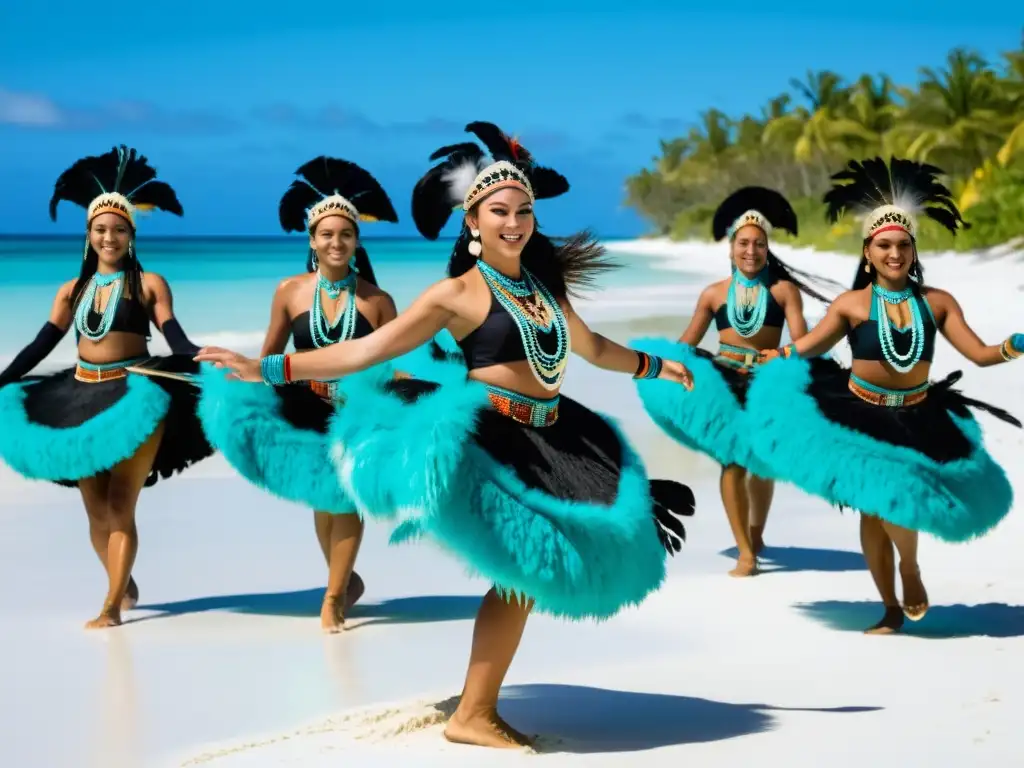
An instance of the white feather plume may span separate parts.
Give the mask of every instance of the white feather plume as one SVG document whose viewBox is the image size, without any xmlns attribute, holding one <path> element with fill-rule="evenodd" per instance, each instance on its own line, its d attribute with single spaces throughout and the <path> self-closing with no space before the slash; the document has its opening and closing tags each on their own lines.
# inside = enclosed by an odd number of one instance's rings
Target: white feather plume
<svg viewBox="0 0 1024 768">
<path fill-rule="evenodd" d="M 477 176 L 489 164 L 484 156 L 476 160 L 467 158 L 442 174 L 442 181 L 446 184 L 452 205 L 461 205 Z"/>
</svg>

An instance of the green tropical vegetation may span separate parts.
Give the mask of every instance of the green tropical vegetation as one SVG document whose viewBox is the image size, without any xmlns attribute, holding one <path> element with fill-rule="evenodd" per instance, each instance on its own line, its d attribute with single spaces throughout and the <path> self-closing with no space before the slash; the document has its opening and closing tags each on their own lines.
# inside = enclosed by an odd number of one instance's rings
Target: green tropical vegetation
<svg viewBox="0 0 1024 768">
<path fill-rule="evenodd" d="M 785 194 L 799 215 L 800 233 L 796 239 L 779 232 L 777 239 L 823 248 L 859 251 L 859 223 L 846 218 L 835 225 L 827 223 L 821 198 L 830 185 L 830 177 L 852 159 L 894 155 L 935 164 L 947 174 L 944 179 L 971 228 L 954 237 L 927 219 L 920 223 L 923 249 L 968 249 L 999 245 L 1024 236 L 1024 43 L 1019 50 L 1004 53 L 999 61 L 992 63 L 970 49 L 952 50 L 941 68 L 922 68 L 915 86 L 898 85 L 886 75 L 863 75 L 850 83 L 832 71 L 809 71 L 803 79 L 790 80 L 792 90 L 772 98 L 757 115 L 733 117 L 713 108 L 701 113 L 699 121 L 686 135 L 661 141 L 660 154 L 648 167 L 627 179 L 627 203 L 650 222 L 655 234 L 676 239 L 709 238 L 714 209 L 730 192 L 749 183 L 771 187 Z"/>
</svg>

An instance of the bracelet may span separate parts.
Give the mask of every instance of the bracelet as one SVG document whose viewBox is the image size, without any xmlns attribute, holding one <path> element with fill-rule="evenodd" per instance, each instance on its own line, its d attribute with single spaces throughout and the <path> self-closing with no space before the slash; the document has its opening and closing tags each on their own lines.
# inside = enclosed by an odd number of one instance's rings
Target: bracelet
<svg viewBox="0 0 1024 768">
<path fill-rule="evenodd" d="M 289 379 L 290 366 L 287 359 L 288 355 L 277 354 L 275 355 L 269 355 L 261 359 L 261 374 L 265 383 L 272 386 L 278 386 L 287 383 Z"/>
<path fill-rule="evenodd" d="M 784 347 L 778 348 L 777 351 L 780 357 L 784 358 L 799 357 L 795 343 L 790 343 Z"/>
<path fill-rule="evenodd" d="M 633 376 L 634 379 L 657 379 L 663 368 L 663 359 L 659 357 L 647 354 L 642 352 L 638 352 L 639 360 L 637 369 Z"/>
<path fill-rule="evenodd" d="M 1017 349 L 1013 341 L 1018 334 L 1016 334 L 1006 339 L 1000 347 L 1000 352 L 1005 362 L 1009 362 L 1018 358 L 1024 355 L 1024 351 Z"/>
</svg>

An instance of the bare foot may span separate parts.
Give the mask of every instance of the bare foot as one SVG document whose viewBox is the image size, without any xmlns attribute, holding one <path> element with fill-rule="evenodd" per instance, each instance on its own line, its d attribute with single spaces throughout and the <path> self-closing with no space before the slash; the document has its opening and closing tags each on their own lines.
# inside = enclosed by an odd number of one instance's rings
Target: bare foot
<svg viewBox="0 0 1024 768">
<path fill-rule="evenodd" d="M 757 560 L 755 556 L 740 556 L 737 560 L 737 565 L 733 570 L 729 571 L 729 575 L 735 577 L 746 577 L 756 575 L 758 572 Z"/>
<path fill-rule="evenodd" d="M 904 614 L 900 607 L 896 606 L 886 606 L 884 615 L 881 621 L 866 630 L 864 634 L 884 635 L 896 633 L 902 628 L 904 621 Z"/>
<path fill-rule="evenodd" d="M 94 619 L 86 623 L 85 629 L 107 628 L 121 625 L 120 609 L 113 607 L 104 607 L 100 615 Z"/>
<path fill-rule="evenodd" d="M 919 568 L 916 564 L 905 569 L 901 562 L 900 570 L 903 586 L 903 612 L 907 618 L 913 621 L 919 621 L 924 617 L 929 608 L 928 596 L 922 581 Z"/>
<path fill-rule="evenodd" d="M 124 596 L 121 601 L 120 606 L 121 610 L 125 611 L 134 609 L 138 602 L 139 596 L 139 590 L 134 578 L 130 577 L 129 583 Z"/>
<path fill-rule="evenodd" d="M 341 632 L 344 628 L 344 618 L 343 613 L 337 603 L 337 599 L 335 596 L 325 595 L 322 605 L 321 614 L 321 627 L 324 632 L 332 634 Z"/>
<path fill-rule="evenodd" d="M 533 740 L 512 728 L 499 717 L 496 711 L 491 711 L 463 719 L 457 710 L 450 719 L 443 733 L 448 742 L 496 748 L 519 749 L 532 746 Z"/>
<path fill-rule="evenodd" d="M 359 575 L 353 571 L 350 575 L 346 593 L 345 610 L 347 611 L 355 605 L 364 593 L 365 589 L 365 584 Z"/>
</svg>

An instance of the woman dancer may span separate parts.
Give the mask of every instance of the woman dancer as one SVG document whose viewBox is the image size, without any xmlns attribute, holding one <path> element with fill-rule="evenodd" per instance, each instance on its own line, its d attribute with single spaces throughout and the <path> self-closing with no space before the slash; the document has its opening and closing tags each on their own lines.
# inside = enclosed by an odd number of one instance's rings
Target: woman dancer
<svg viewBox="0 0 1024 768">
<path fill-rule="evenodd" d="M 638 380 L 637 388 L 648 414 L 673 438 L 721 463 L 720 493 L 738 550 L 738 562 L 729 575 L 743 577 L 757 573 L 757 557 L 763 548 L 763 534 L 775 484 L 748 471 L 756 461 L 749 453 L 740 415 L 759 349 L 779 345 L 784 324 L 788 325 L 791 339 L 800 339 L 806 332 L 801 290 L 827 303 L 826 299 L 798 279 L 792 270 L 770 251 L 769 238 L 775 228 L 797 233 L 797 216 L 786 199 L 780 193 L 761 187 L 745 187 L 731 194 L 716 210 L 711 227 L 714 240 L 729 239 L 732 276 L 707 286 L 700 295 L 690 323 L 677 343 L 657 338 L 637 339 L 632 346 L 649 353 L 683 361 L 693 372 L 700 386 L 688 393 L 659 381 Z M 714 319 L 719 335 L 719 349 L 715 356 L 698 347 Z"/>
<path fill-rule="evenodd" d="M 81 158 L 58 178 L 49 207 L 54 221 L 59 200 L 67 200 L 87 209 L 85 249 L 79 276 L 59 287 L 47 324 L 0 376 L 0 458 L 26 478 L 50 481 L 79 488 L 88 517 L 91 543 L 108 576 L 108 591 L 99 615 L 85 626 L 92 628 L 120 625 L 122 610 L 135 606 L 139 590 L 130 576 L 139 544 L 134 511 L 141 489 L 182 470 L 212 453 L 195 414 L 195 391 L 187 384 L 168 378 L 128 377 L 126 367 L 143 362 L 156 371 L 193 372 L 197 367 L 192 358 L 199 348 L 188 340 L 174 314 L 170 287 L 160 275 L 144 272 L 136 252 L 136 210 L 157 208 L 180 216 L 184 213 L 175 193 L 136 150 L 120 146 L 103 155 Z M 51 375 L 19 381 L 49 355 L 73 324 L 77 335 L 78 364 Z M 147 346 L 151 321 L 160 329 L 175 356 L 151 359 Z"/>
<path fill-rule="evenodd" d="M 330 572 L 321 612 L 321 627 L 332 634 L 343 628 L 345 612 L 363 592 L 362 580 L 352 571 L 364 528 L 352 502 L 341 488 L 331 462 L 326 428 L 335 410 L 336 385 L 328 381 L 314 381 L 271 389 L 225 381 L 223 373 L 212 369 L 204 375 L 200 414 L 211 442 L 242 475 L 255 484 L 281 497 L 313 506 L 316 533 Z M 384 189 L 369 172 L 349 161 L 321 156 L 304 164 L 279 203 L 279 219 L 285 231 L 306 231 L 309 245 L 306 273 L 282 280 L 273 298 L 270 321 L 261 356 L 283 353 L 291 337 L 297 350 L 321 349 L 342 341 L 365 336 L 397 316 L 393 299 L 378 287 L 367 253 L 360 243 L 360 221 L 398 221 L 397 215 Z"/>
<path fill-rule="evenodd" d="M 394 321 L 366 337 L 310 352 L 251 360 L 223 349 L 205 348 L 196 358 L 230 368 L 238 378 L 275 384 L 350 374 L 408 352 L 447 328 L 458 342 L 465 359 L 462 376 L 439 383 L 415 379 L 345 380 L 346 406 L 332 426 L 339 474 L 353 498 L 369 513 L 404 517 L 392 540 L 429 535 L 494 585 L 485 596 L 477 618 L 468 672 L 461 699 L 444 732 L 449 741 L 495 747 L 523 746 L 531 741 L 497 716 L 498 693 L 532 608 L 568 618 L 607 618 L 627 605 L 640 603 L 664 579 L 666 551 L 678 550 L 685 530 L 674 516 L 692 514 L 693 494 L 681 484 L 648 480 L 641 461 L 613 424 L 559 393 L 570 350 L 602 368 L 690 384 L 690 374 L 681 364 L 634 352 L 592 332 L 574 312 L 568 296 L 604 267 L 601 249 L 580 235 L 558 246 L 535 229 L 534 200 L 563 194 L 569 185 L 556 171 L 536 165 L 529 151 L 487 122 L 468 126 L 490 149 L 490 162 L 474 142 L 439 149 L 430 159 L 445 158 L 418 182 L 413 197 L 413 215 L 423 236 L 435 239 L 456 204 L 464 210 L 464 224 L 449 263 L 449 278 L 432 286 Z"/>
<path fill-rule="evenodd" d="M 981 429 L 968 408 L 982 408 L 1015 425 L 1021 424 L 1006 412 L 967 398 L 951 387 L 962 376 L 959 370 L 937 384 L 928 381 L 938 331 L 957 351 L 981 367 L 1017 359 L 1024 349 L 1024 335 L 1016 334 L 999 345 L 985 345 L 969 327 L 954 296 L 926 285 L 917 249 L 918 215 L 922 212 L 954 233 L 964 223 L 946 188 L 936 180 L 939 168 L 894 158 L 888 164 L 879 158 L 853 163 L 832 178 L 839 182 L 824 196 L 833 222 L 845 211 L 866 214 L 863 224 L 863 254 L 852 289 L 835 299 L 821 323 L 799 341 L 765 354 L 766 358 L 785 357 L 762 366 L 749 387 L 745 415 L 753 449 L 774 478 L 788 481 L 839 506 L 860 510 L 861 547 L 885 607 L 883 618 L 867 632 L 890 633 L 901 629 L 905 617 L 919 621 L 929 605 L 917 562 L 918 532 L 923 531 L 953 543 L 983 535 L 999 523 L 1012 507 L 1012 489 L 1005 474 L 984 448 Z M 854 356 L 851 370 L 842 369 L 833 361 L 817 358 L 847 335 Z M 902 610 L 895 589 L 894 548 L 899 552 L 903 597 Z"/>
</svg>

